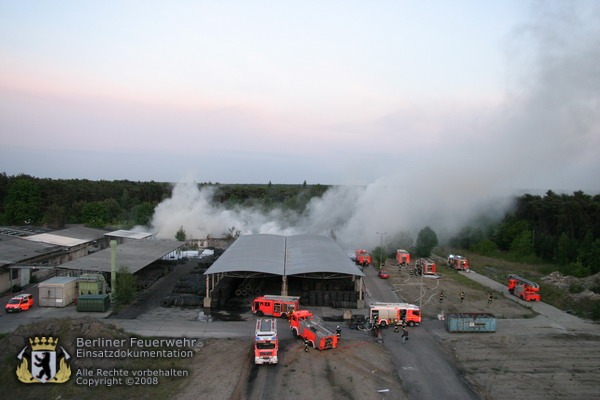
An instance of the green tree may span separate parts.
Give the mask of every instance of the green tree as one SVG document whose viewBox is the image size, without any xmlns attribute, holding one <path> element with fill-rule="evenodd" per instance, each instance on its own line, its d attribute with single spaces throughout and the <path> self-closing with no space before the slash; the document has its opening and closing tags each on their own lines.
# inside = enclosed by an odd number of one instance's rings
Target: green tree
<svg viewBox="0 0 600 400">
<path fill-rule="evenodd" d="M 431 228 L 427 226 L 421 230 L 418 234 L 416 244 L 416 257 L 429 257 L 433 249 L 438 243 L 438 239 L 436 234 Z"/>
<path fill-rule="evenodd" d="M 380 269 L 383 264 L 384 264 L 386 256 L 384 247 L 378 246 L 372 250 L 371 254 L 373 258 L 374 265 L 380 266 Z"/>
<path fill-rule="evenodd" d="M 514 238 L 512 244 L 511 242 L 510 251 L 514 254 L 520 256 L 529 256 L 533 255 L 532 231 L 528 230 L 524 230 L 523 232 Z"/>
<path fill-rule="evenodd" d="M 47 209 L 44 215 L 43 220 L 44 224 L 52 228 L 61 228 L 64 226 L 66 219 L 66 213 L 64 207 L 60 206 L 56 204 L 51 204 Z"/>
<path fill-rule="evenodd" d="M 101 228 L 104 227 L 108 219 L 108 211 L 105 203 L 96 201 L 85 204 L 82 210 L 82 217 L 83 223 L 89 226 Z"/>
<path fill-rule="evenodd" d="M 146 226 L 150 224 L 152 217 L 154 213 L 154 207 L 151 203 L 147 202 L 142 203 L 137 205 L 133 207 L 133 220 L 136 225 L 142 225 Z"/>
<path fill-rule="evenodd" d="M 117 271 L 116 292 L 115 300 L 117 304 L 123 305 L 131 303 L 135 297 L 136 291 L 136 280 L 134 275 L 129 272 L 128 268 L 124 266 L 120 266 Z"/>
<path fill-rule="evenodd" d="M 5 217 L 8 223 L 17 225 L 28 224 L 34 224 L 39 223 L 41 216 L 42 196 L 40 187 L 33 179 L 26 177 L 20 177 L 10 185 L 8 191 L 4 206 L 5 212 Z"/>
<path fill-rule="evenodd" d="M 184 242 L 185 240 L 186 242 L 186 233 L 182 225 L 180 227 L 175 236 L 176 240 Z"/>
</svg>

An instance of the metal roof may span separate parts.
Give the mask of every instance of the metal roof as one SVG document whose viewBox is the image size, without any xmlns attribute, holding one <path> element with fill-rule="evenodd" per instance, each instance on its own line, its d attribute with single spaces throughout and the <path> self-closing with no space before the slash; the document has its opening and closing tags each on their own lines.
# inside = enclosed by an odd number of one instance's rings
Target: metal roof
<svg viewBox="0 0 600 400">
<path fill-rule="evenodd" d="M 297 275 L 315 273 L 331 273 L 365 276 L 360 270 L 350 259 L 337 243 L 331 238 L 327 236 L 305 234 L 287 237 L 287 256 L 285 270 L 285 275 Z"/>
<path fill-rule="evenodd" d="M 144 232 L 137 232 L 129 230 L 117 230 L 115 231 L 109 232 L 105 234 L 106 236 L 113 237 L 117 237 L 135 239 L 144 239 L 149 237 L 153 235 L 152 233 Z"/>
<path fill-rule="evenodd" d="M 8 265 L 21 262 L 57 251 L 62 251 L 62 247 L 48 244 L 45 243 L 33 242 L 18 237 L 13 239 L 5 240 L 0 240 L 0 265 Z"/>
<path fill-rule="evenodd" d="M 83 226 L 73 226 L 68 228 L 47 233 L 44 233 L 23 237 L 27 240 L 37 242 L 47 243 L 61 246 L 70 247 L 76 246 L 84 243 L 102 239 L 106 233 L 106 231 L 98 229 L 90 228 Z"/>
<path fill-rule="evenodd" d="M 241 235 L 212 265 L 204 274 L 209 274 L 229 272 L 246 271 L 278 275 L 282 275 L 284 270 L 286 240 L 286 236 L 267 234 Z"/>
<path fill-rule="evenodd" d="M 360 270 L 348 257 L 335 241 L 329 237 L 318 235 L 302 235 L 286 236 L 266 234 L 241 235 L 215 262 L 205 273 L 205 275 L 218 273 L 249 272 L 288 276 L 321 273 L 327 273 L 365 276 Z"/>
<path fill-rule="evenodd" d="M 184 245 L 182 242 L 171 240 L 145 239 L 141 240 L 129 241 L 117 246 L 117 257 L 116 255 L 117 266 L 126 266 L 130 273 L 134 273 L 138 271 L 169 253 Z M 78 270 L 111 272 L 111 249 L 108 248 L 92 254 L 57 266 L 59 268 Z"/>
</svg>

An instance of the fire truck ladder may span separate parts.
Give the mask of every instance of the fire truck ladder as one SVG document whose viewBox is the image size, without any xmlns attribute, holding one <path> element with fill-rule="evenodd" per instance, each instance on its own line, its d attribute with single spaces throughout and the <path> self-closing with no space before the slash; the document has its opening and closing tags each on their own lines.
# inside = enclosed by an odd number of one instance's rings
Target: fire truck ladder
<svg viewBox="0 0 600 400">
<path fill-rule="evenodd" d="M 529 286 L 533 288 L 539 288 L 539 285 L 536 283 L 527 279 L 526 279 L 514 274 L 510 274 L 509 277 L 509 279 L 513 279 L 519 282 Z"/>
</svg>

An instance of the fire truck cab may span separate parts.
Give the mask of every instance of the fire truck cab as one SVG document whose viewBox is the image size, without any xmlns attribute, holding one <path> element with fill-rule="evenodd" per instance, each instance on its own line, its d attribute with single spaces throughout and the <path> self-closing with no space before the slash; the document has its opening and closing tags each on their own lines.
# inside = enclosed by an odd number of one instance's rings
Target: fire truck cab
<svg viewBox="0 0 600 400">
<path fill-rule="evenodd" d="M 436 265 L 434 261 L 430 259 L 419 258 L 415 263 L 415 270 L 417 275 L 436 275 Z"/>
<path fill-rule="evenodd" d="M 269 319 L 258 319 L 256 325 L 254 347 L 255 364 L 278 364 L 278 346 L 277 325 L 277 321 L 274 317 Z"/>
<path fill-rule="evenodd" d="M 290 328 L 294 336 L 299 337 L 308 341 L 310 346 L 319 350 L 322 350 L 336 348 L 338 343 L 338 338 L 335 332 L 326 327 L 322 321 L 318 317 L 313 315 L 309 310 L 301 310 L 293 312 L 291 317 L 289 320 Z"/>
<path fill-rule="evenodd" d="M 456 270 L 468 271 L 469 269 L 469 264 L 467 259 L 459 255 L 449 255 L 447 262 L 447 265 L 452 268 Z"/>
<path fill-rule="evenodd" d="M 300 298 L 299 296 L 290 296 L 264 295 L 266 296 L 261 296 L 255 299 L 252 303 L 251 309 L 253 313 L 259 316 L 270 316 L 286 318 L 288 313 L 301 309 L 299 304 Z"/>
<path fill-rule="evenodd" d="M 370 309 L 369 316 L 372 322 L 383 327 L 393 324 L 396 320 L 407 322 L 405 323 L 410 326 L 420 325 L 421 321 L 421 315 L 420 308 L 416 305 L 405 303 L 390 303 L 376 302 L 371 304 Z"/>
<path fill-rule="evenodd" d="M 365 267 L 371 264 L 372 263 L 372 259 L 371 255 L 368 254 L 366 250 L 362 249 L 358 249 L 355 253 L 355 260 L 356 264 Z"/>
<path fill-rule="evenodd" d="M 396 253 L 396 260 L 398 265 L 406 265 L 410 264 L 410 253 L 407 251 L 403 249 L 398 249 Z"/>
<path fill-rule="evenodd" d="M 512 294 L 526 301 L 540 301 L 541 297 L 539 291 L 539 285 L 536 283 L 524 278 L 514 274 L 510 274 L 508 282 L 508 291 Z"/>
</svg>

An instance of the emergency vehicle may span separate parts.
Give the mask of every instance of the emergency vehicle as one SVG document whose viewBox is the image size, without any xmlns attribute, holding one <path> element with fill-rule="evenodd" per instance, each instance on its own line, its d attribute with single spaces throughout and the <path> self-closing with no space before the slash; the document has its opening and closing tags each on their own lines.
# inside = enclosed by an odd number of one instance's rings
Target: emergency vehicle
<svg viewBox="0 0 600 400">
<path fill-rule="evenodd" d="M 514 274 L 510 274 L 508 282 L 508 291 L 512 294 L 524 300 L 529 301 L 540 301 L 539 286 L 538 284 L 529 280 Z"/>
<path fill-rule="evenodd" d="M 335 332 L 326 327 L 322 321 L 318 317 L 313 315 L 309 310 L 302 310 L 293 312 L 291 317 L 289 320 L 290 328 L 294 336 L 307 340 L 310 346 L 319 350 L 331 349 L 332 348 L 337 348 L 338 338 Z"/>
<path fill-rule="evenodd" d="M 32 294 L 21 294 L 11 298 L 4 308 L 7 313 L 15 312 L 19 312 L 29 310 L 34 304 L 34 300 Z"/>
<path fill-rule="evenodd" d="M 468 261 L 467 259 L 459 255 L 449 255 L 447 262 L 447 265 L 452 268 L 456 270 L 468 271 L 469 270 L 469 266 Z"/>
<path fill-rule="evenodd" d="M 259 316 L 270 316 L 286 318 L 288 313 L 300 309 L 300 305 L 299 303 L 301 297 L 297 296 L 263 295 L 257 298 L 252 302 L 251 309 L 253 313 Z"/>
<path fill-rule="evenodd" d="M 364 267 L 370 265 L 372 262 L 372 257 L 368 254 L 366 250 L 362 249 L 358 249 L 360 250 L 356 250 L 355 257 L 355 263 Z"/>
<path fill-rule="evenodd" d="M 436 275 L 436 265 L 434 261 L 430 259 L 419 258 L 415 263 L 415 270 L 417 275 Z"/>
<path fill-rule="evenodd" d="M 398 265 L 406 265 L 410 264 L 410 253 L 407 251 L 403 249 L 398 249 L 396 253 L 396 260 Z"/>
<path fill-rule="evenodd" d="M 255 364 L 278 364 L 278 346 L 277 325 L 277 321 L 274 317 L 269 319 L 258 319 L 256 325 L 254 347 L 254 352 Z"/>
<path fill-rule="evenodd" d="M 416 305 L 405 303 L 393 303 L 375 302 L 370 305 L 369 317 L 373 323 L 382 327 L 388 326 L 394 324 L 396 320 L 403 321 L 410 326 L 420 325 L 421 321 L 421 315 L 420 308 Z"/>
</svg>

